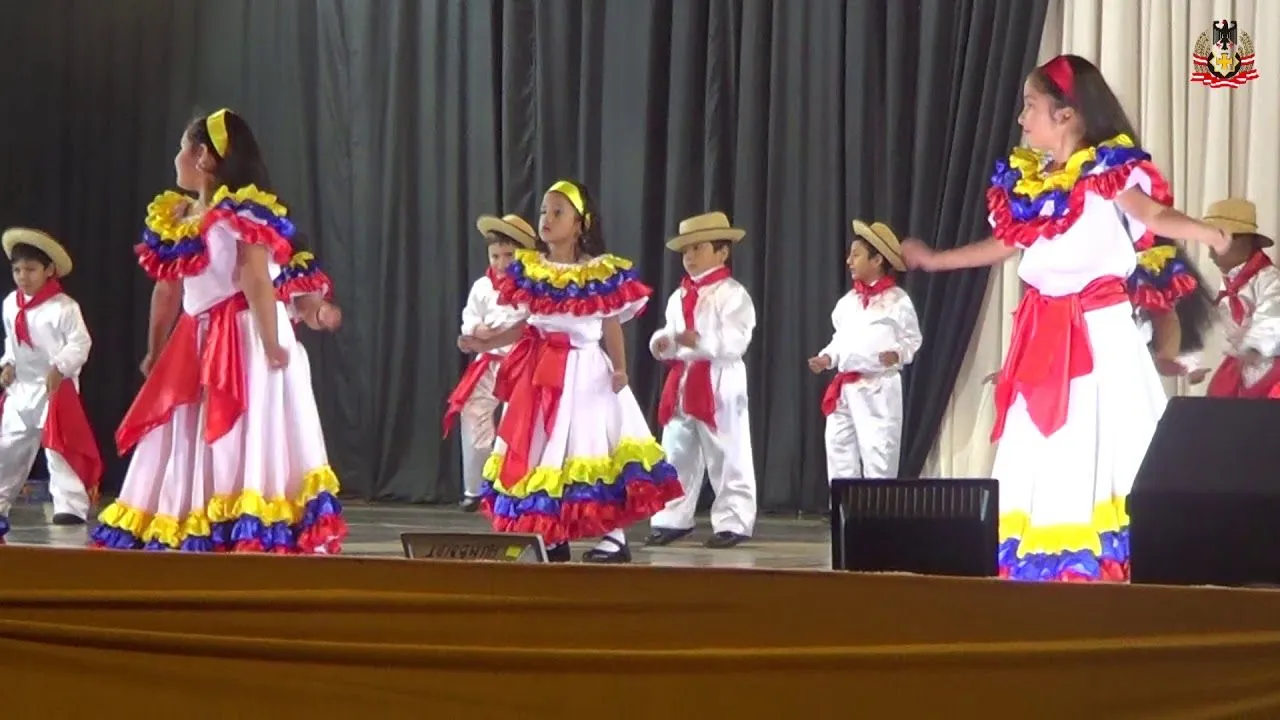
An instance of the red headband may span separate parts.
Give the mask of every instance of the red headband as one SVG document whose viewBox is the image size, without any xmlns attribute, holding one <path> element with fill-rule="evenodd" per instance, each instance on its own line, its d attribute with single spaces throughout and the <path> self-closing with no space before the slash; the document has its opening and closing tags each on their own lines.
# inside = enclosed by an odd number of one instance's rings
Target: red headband
<svg viewBox="0 0 1280 720">
<path fill-rule="evenodd" d="M 1074 104 L 1075 100 L 1074 89 L 1074 74 L 1066 55 L 1059 55 L 1041 66 L 1041 71 L 1049 78 L 1068 101 Z"/>
</svg>

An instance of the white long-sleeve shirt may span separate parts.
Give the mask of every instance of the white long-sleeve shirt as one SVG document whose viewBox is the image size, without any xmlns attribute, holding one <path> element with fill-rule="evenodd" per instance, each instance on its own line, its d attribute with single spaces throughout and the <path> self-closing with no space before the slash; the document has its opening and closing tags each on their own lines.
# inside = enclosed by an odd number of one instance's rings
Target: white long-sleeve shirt
<svg viewBox="0 0 1280 720">
<path fill-rule="evenodd" d="M 838 372 L 857 372 L 864 376 L 860 382 L 877 383 L 882 378 L 897 374 L 901 368 L 911 363 L 922 344 L 922 338 L 913 304 L 907 293 L 900 287 L 893 287 L 872 296 L 867 306 L 863 307 L 862 299 L 855 292 L 849 292 L 838 301 L 831 315 L 834 331 L 831 342 L 818 353 L 832 358 L 832 369 Z M 880 362 L 879 354 L 892 351 L 898 354 L 898 362 L 890 367 Z"/>
<path fill-rule="evenodd" d="M 513 326 L 526 316 L 515 307 L 498 304 L 498 290 L 486 274 L 475 281 L 470 291 L 462 312 L 461 325 L 461 335 L 470 335 L 482 325 L 494 330 L 503 330 Z M 488 351 L 488 354 L 505 355 L 511 350 L 511 344 Z"/>
<path fill-rule="evenodd" d="M 731 276 L 699 289 L 694 312 L 695 330 L 700 337 L 696 346 L 689 349 L 676 343 L 675 338 L 686 330 L 682 302 L 685 291 L 682 287 L 671 294 L 666 306 L 664 326 L 652 335 L 649 347 L 654 357 L 662 361 L 676 360 L 683 362 L 709 361 L 718 406 L 732 408 L 739 403 L 745 404 L 747 396 L 747 375 L 743 358 L 750 344 L 756 323 L 756 314 L 751 296 L 743 285 Z M 661 338 L 669 341 L 666 352 L 659 352 L 658 345 Z M 683 380 L 680 393 L 683 399 Z"/>
<path fill-rule="evenodd" d="M 1247 385 L 1255 383 L 1271 368 L 1270 358 L 1280 357 L 1280 268 L 1267 264 L 1238 290 L 1238 298 L 1242 301 L 1245 311 L 1243 322 L 1237 323 L 1231 314 L 1229 298 L 1223 297 L 1218 301 L 1217 307 L 1219 318 L 1225 330 L 1226 344 L 1223 352 L 1228 356 L 1243 357 L 1252 349 L 1268 361 L 1256 365 L 1242 364 L 1242 374 Z M 1243 265 L 1228 271 L 1223 279 L 1224 287 L 1242 271 Z"/>
<path fill-rule="evenodd" d="M 5 422 L 15 416 L 29 429 L 42 429 L 47 413 L 47 398 L 46 381 L 50 370 L 56 367 L 66 380 L 78 384 L 78 377 L 89 356 L 92 341 L 78 303 L 65 294 L 58 294 L 26 311 L 27 325 L 32 341 L 31 346 L 17 342 L 15 326 L 18 310 L 16 291 L 9 294 L 3 302 L 3 320 L 5 331 L 4 351 L 0 366 L 10 365 L 14 367 L 15 380 L 5 391 Z"/>
</svg>

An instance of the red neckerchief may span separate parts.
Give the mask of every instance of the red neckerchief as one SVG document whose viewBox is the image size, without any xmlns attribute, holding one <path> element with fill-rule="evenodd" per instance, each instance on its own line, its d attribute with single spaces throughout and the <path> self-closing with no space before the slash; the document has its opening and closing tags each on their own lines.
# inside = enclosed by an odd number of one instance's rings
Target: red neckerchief
<svg viewBox="0 0 1280 720">
<path fill-rule="evenodd" d="M 1246 319 L 1246 309 L 1244 303 L 1238 296 L 1241 289 L 1255 276 L 1261 271 L 1272 264 L 1270 259 L 1261 249 L 1256 249 L 1234 277 L 1224 278 L 1224 287 L 1217 296 L 1216 301 L 1220 303 L 1223 299 L 1227 299 L 1232 318 L 1237 325 L 1241 325 Z"/>
<path fill-rule="evenodd" d="M 493 286 L 497 288 L 501 276 L 499 274 L 491 265 L 485 273 Z"/>
<path fill-rule="evenodd" d="M 679 396 L 680 379 L 687 374 L 682 407 L 685 414 L 704 423 L 712 432 L 716 430 L 715 411 L 715 401 L 709 361 L 702 360 L 689 363 L 675 361 L 669 362 L 669 369 L 660 400 L 659 411 L 659 422 L 664 425 L 668 423 L 674 414 Z M 730 268 L 722 266 L 696 280 L 686 275 L 681 283 L 682 292 L 681 307 L 686 331 L 696 331 L 695 312 L 701 288 L 732 277 Z"/>
<path fill-rule="evenodd" d="M 862 303 L 864 310 L 873 298 L 881 294 L 891 288 L 896 287 L 896 282 L 892 275 L 886 275 L 871 283 L 866 283 L 855 279 L 853 286 L 853 292 L 858 296 Z"/>
<path fill-rule="evenodd" d="M 26 314 L 27 310 L 39 305 L 62 292 L 61 285 L 57 278 L 50 278 L 29 300 L 21 289 L 17 293 L 17 304 L 18 310 L 15 322 L 15 335 L 18 343 L 33 347 Z"/>
</svg>

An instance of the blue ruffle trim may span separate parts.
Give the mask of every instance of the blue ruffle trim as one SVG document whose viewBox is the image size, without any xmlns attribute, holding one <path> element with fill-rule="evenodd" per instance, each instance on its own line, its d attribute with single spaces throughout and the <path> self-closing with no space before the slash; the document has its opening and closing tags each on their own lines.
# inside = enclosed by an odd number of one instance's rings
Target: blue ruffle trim
<svg viewBox="0 0 1280 720">
<path fill-rule="evenodd" d="M 309 529 L 319 524 L 322 518 L 342 515 L 342 503 L 331 493 L 323 491 L 305 505 L 300 523 L 293 526 L 283 522 L 267 524 L 256 516 L 244 515 L 232 521 L 211 523 L 211 536 L 187 536 L 176 550 L 183 552 L 209 552 L 230 551 L 241 543 L 257 541 L 259 552 L 299 552 L 298 540 Z M 91 539 L 95 545 L 108 549 L 166 551 L 175 549 L 155 540 L 146 542 L 124 529 L 99 524 L 91 533 Z"/>
<path fill-rule="evenodd" d="M 506 274 L 518 288 L 527 292 L 535 298 L 547 297 L 557 301 L 576 299 L 586 299 L 611 295 L 628 282 L 638 281 L 638 274 L 634 268 L 619 268 L 605 280 L 590 280 L 584 286 L 572 281 L 562 288 L 545 281 L 536 281 L 526 277 L 523 263 L 518 260 L 507 266 Z"/>
<path fill-rule="evenodd" d="M 268 208 L 252 201 L 246 201 L 238 202 L 231 198 L 226 198 L 215 205 L 213 209 L 224 210 L 239 214 L 246 212 L 269 227 L 284 239 L 292 242 L 297 232 L 295 224 L 286 216 L 278 215 Z"/>
<path fill-rule="evenodd" d="M 4 538 L 7 535 L 11 528 L 9 520 L 7 516 L 0 516 L 0 539 Z"/>
<path fill-rule="evenodd" d="M 1044 217 L 1062 218 L 1069 210 L 1070 190 L 1051 190 L 1032 197 L 1019 194 L 1012 191 L 1022 176 L 1020 171 L 1011 167 L 1007 159 L 997 160 L 991 179 L 991 185 L 1005 191 L 1009 199 L 1010 212 L 1016 222 L 1026 222 L 1041 216 L 1046 205 L 1051 205 L 1051 212 Z M 1085 177 L 1099 167 L 1110 169 L 1132 163 L 1150 160 L 1151 156 L 1140 148 L 1105 145 L 1099 145 L 1095 151 L 1095 160 L 1082 166 L 1081 177 Z"/>
<path fill-rule="evenodd" d="M 1001 576 L 1015 581 L 1044 582 L 1079 580 L 1126 580 L 1128 575 L 1127 568 L 1129 560 L 1129 531 L 1127 527 L 1117 532 L 1104 532 L 1099 535 L 1102 551 L 1100 556 L 1090 551 L 1070 551 L 1052 554 L 1034 554 L 1019 558 L 1017 554 L 1020 540 L 1014 538 L 1007 539 L 999 546 L 998 561 Z"/>
<path fill-rule="evenodd" d="M 659 485 L 678 478 L 675 468 L 666 461 L 658 461 L 649 472 L 639 462 L 627 463 L 615 482 L 572 483 L 565 488 L 561 498 L 553 498 L 542 490 L 524 498 L 517 498 L 494 491 L 492 482 L 486 481 L 482 487 L 481 497 L 493 498 L 492 514 L 496 516 L 513 520 L 525 515 L 536 514 L 557 518 L 563 516 L 566 506 L 579 505 L 612 506 L 619 509 L 625 507 L 628 495 L 627 485 L 638 483 L 651 483 Z"/>
</svg>

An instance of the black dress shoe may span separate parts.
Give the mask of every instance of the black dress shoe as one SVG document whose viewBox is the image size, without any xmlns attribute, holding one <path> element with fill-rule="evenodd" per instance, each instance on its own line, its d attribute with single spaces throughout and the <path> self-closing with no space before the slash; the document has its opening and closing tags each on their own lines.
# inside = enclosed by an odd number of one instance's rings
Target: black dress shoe
<svg viewBox="0 0 1280 720">
<path fill-rule="evenodd" d="M 459 507 L 463 512 L 472 513 L 476 512 L 480 508 L 481 501 L 479 497 L 464 497 L 459 503 Z"/>
<path fill-rule="evenodd" d="M 644 542 L 645 546 L 660 547 L 668 545 L 689 535 L 693 529 L 686 529 L 652 528 L 650 533 L 646 538 Z"/>
<path fill-rule="evenodd" d="M 72 513 L 55 513 L 52 518 L 52 524 L 62 526 L 73 526 L 86 524 L 86 520 Z"/>
<path fill-rule="evenodd" d="M 571 550 L 569 543 L 566 542 L 548 547 L 546 551 L 547 557 L 549 563 L 566 563 L 572 560 Z"/>
<path fill-rule="evenodd" d="M 715 549 L 724 549 L 734 547 L 749 539 L 748 536 L 726 531 L 722 531 L 716 533 L 706 541 L 705 547 Z"/>
<path fill-rule="evenodd" d="M 626 564 L 632 562 L 632 556 L 628 545 L 620 543 L 606 536 L 601 542 L 613 545 L 613 549 L 606 549 L 599 547 L 593 548 L 583 554 L 582 561 L 587 563 L 608 564 Z"/>
</svg>

